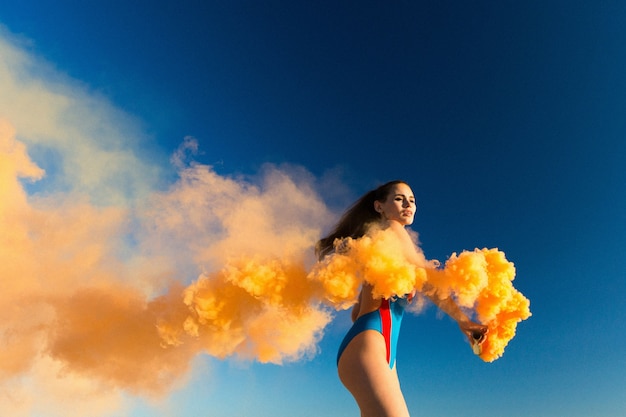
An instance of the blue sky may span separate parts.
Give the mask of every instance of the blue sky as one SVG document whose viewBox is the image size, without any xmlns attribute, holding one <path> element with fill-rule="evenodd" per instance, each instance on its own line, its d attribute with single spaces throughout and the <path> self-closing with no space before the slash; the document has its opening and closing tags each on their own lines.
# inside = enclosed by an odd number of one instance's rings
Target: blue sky
<svg viewBox="0 0 626 417">
<path fill-rule="evenodd" d="M 226 178 L 258 178 L 266 163 L 306 170 L 330 213 L 329 224 L 355 198 L 381 182 L 401 177 L 412 185 L 420 207 L 414 225 L 427 258 L 442 260 L 466 248 L 499 247 L 517 267 L 515 286 L 530 299 L 533 316 L 520 324 L 503 357 L 490 364 L 476 359 L 453 323 L 433 309 L 405 318 L 398 354 L 399 376 L 412 414 L 434 416 L 622 416 L 626 410 L 626 373 L 624 309 L 626 225 L 626 75 L 626 5 L 619 1 L 477 2 L 427 1 L 369 1 L 265 2 L 163 1 L 105 2 L 6 0 L 0 4 L 1 42 L 34 62 L 19 82 L 2 81 L 1 116 L 13 125 L 35 163 L 47 170 L 46 179 L 25 186 L 31 197 L 69 192 L 76 184 L 54 179 L 71 153 L 104 143 L 131 151 L 133 165 L 129 182 L 110 181 L 130 201 L 147 190 L 164 189 L 177 180 L 169 158 L 189 135 L 197 140 L 199 151 L 194 158 Z M 106 416 L 358 416 L 356 405 L 335 376 L 335 352 L 350 319 L 340 312 L 326 329 L 314 357 L 280 366 L 197 355 L 188 378 L 156 400 L 121 388 L 121 401 Z M 99 121 L 68 146 L 46 140 L 46 126 L 30 133 L 38 109 L 17 108 L 18 98 L 30 96 L 25 83 L 39 80 L 39 88 L 86 104 L 75 113 L 58 118 L 68 130 L 90 118 Z M 114 204 L 95 192 L 102 187 L 97 181 L 80 185 L 99 204 Z M 181 266 L 181 282 L 197 278 Z M 23 415 L 53 415 L 33 407 Z M 30 381 L 36 372 L 24 372 L 19 378 Z M 0 59 L 17 67 L 12 54 Z"/>
</svg>

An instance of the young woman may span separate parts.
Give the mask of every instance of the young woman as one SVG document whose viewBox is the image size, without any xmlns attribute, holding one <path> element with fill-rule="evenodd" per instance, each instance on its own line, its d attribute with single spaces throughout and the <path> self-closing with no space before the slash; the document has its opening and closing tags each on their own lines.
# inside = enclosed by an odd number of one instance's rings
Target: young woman
<svg viewBox="0 0 626 417">
<path fill-rule="evenodd" d="M 409 413 L 400 386 L 395 364 L 395 350 L 404 307 L 410 302 L 414 294 L 402 294 L 386 299 L 374 297 L 371 286 L 366 283 L 362 286 L 358 301 L 352 311 L 353 324 L 340 347 L 337 361 L 339 377 L 344 385 L 354 397 L 361 411 L 361 417 L 408 417 Z M 356 239 L 365 235 L 372 226 L 392 230 L 408 249 L 405 254 L 408 260 L 420 266 L 420 258 L 408 232 L 405 227 L 413 223 L 416 207 L 414 195 L 409 185 L 402 181 L 391 181 L 365 194 L 344 214 L 332 232 L 318 242 L 316 249 L 320 259 L 334 250 L 334 240 L 350 237 Z M 429 291 L 428 297 L 440 308 L 458 322 L 461 331 L 470 339 L 483 339 L 488 327 L 473 322 L 462 312 L 451 298 L 441 299 L 436 292 Z"/>
</svg>

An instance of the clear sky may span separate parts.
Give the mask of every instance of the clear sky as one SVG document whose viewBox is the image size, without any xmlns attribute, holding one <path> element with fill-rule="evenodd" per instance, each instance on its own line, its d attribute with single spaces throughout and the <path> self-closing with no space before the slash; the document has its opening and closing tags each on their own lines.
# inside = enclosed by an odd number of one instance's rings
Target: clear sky
<svg viewBox="0 0 626 417">
<path fill-rule="evenodd" d="M 0 277 L 8 288 L 0 298 L 0 410 L 2 415 L 23 416 L 243 417 L 358 416 L 357 406 L 338 381 L 335 368 L 336 349 L 350 322 L 347 312 L 336 312 L 304 356 L 278 365 L 184 348 L 185 356 L 161 359 L 172 374 L 150 374 L 162 364 L 139 366 L 120 360 L 137 345 L 120 340 L 109 348 L 75 341 L 85 335 L 64 331 L 103 317 L 108 295 L 80 298 L 93 287 L 117 296 L 129 288 L 140 306 L 164 293 L 173 280 L 184 286 L 222 267 L 215 251 L 237 250 L 230 229 L 212 225 L 217 206 L 237 210 L 238 202 L 259 197 L 259 203 L 243 209 L 245 251 L 292 233 L 259 236 L 251 218 L 258 207 L 301 230 L 311 246 L 351 201 L 380 183 L 399 178 L 411 184 L 419 205 L 414 225 L 427 258 L 445 261 L 452 253 L 477 248 L 499 248 L 516 267 L 515 287 L 531 300 L 532 317 L 520 324 L 502 358 L 487 364 L 475 357 L 453 322 L 432 308 L 405 318 L 398 353 L 398 372 L 412 415 L 433 417 L 622 416 L 626 414 L 626 283 L 626 25 L 626 3 L 619 1 L 263 1 L 135 1 L 3 0 L 0 6 L 0 112 L 3 238 Z M 126 323 L 134 302 L 110 301 L 111 306 L 127 305 L 128 313 L 110 318 L 140 339 L 145 331 Z M 299 187 L 288 193 L 272 182 L 282 175 Z M 95 349 L 105 355 L 91 362 L 86 359 Z M 211 176 L 189 179 L 195 168 Z M 296 199 L 301 205 L 300 215 L 290 213 Z M 71 315 L 82 307 L 84 323 Z M 141 351 L 127 360 L 143 362 Z"/>
</svg>

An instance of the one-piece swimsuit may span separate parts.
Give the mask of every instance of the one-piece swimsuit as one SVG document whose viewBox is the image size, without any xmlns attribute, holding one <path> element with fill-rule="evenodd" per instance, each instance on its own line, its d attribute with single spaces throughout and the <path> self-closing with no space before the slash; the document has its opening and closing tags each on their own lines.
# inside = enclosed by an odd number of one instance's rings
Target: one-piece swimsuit
<svg viewBox="0 0 626 417">
<path fill-rule="evenodd" d="M 386 359 L 391 369 L 395 363 L 397 345 L 400 329 L 405 307 L 408 303 L 406 298 L 395 298 L 390 299 L 382 299 L 380 307 L 376 310 L 358 317 L 344 338 L 339 348 L 337 359 L 337 365 L 343 352 L 353 338 L 357 335 L 366 330 L 375 330 L 382 334 L 384 338 L 386 346 Z"/>
</svg>

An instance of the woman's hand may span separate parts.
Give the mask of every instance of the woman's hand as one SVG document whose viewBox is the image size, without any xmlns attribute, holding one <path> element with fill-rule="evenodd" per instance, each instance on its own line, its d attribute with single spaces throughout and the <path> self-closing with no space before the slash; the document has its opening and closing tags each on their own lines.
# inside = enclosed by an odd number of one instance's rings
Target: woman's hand
<svg viewBox="0 0 626 417">
<path fill-rule="evenodd" d="M 479 354 L 481 353 L 481 346 L 486 339 L 486 335 L 488 332 L 488 326 L 471 321 L 465 313 L 461 310 L 452 297 L 440 298 L 437 291 L 432 291 L 432 288 L 426 288 L 426 291 L 431 290 L 431 293 L 427 295 L 437 306 L 456 321 L 459 326 L 461 331 L 466 335 L 474 351 L 474 353 Z"/>
<path fill-rule="evenodd" d="M 488 332 L 488 327 L 484 325 L 467 320 L 457 322 L 461 331 L 467 336 L 470 343 L 474 351 L 477 355 L 481 353 L 481 346 L 484 342 L 486 340 L 486 336 Z"/>
</svg>

